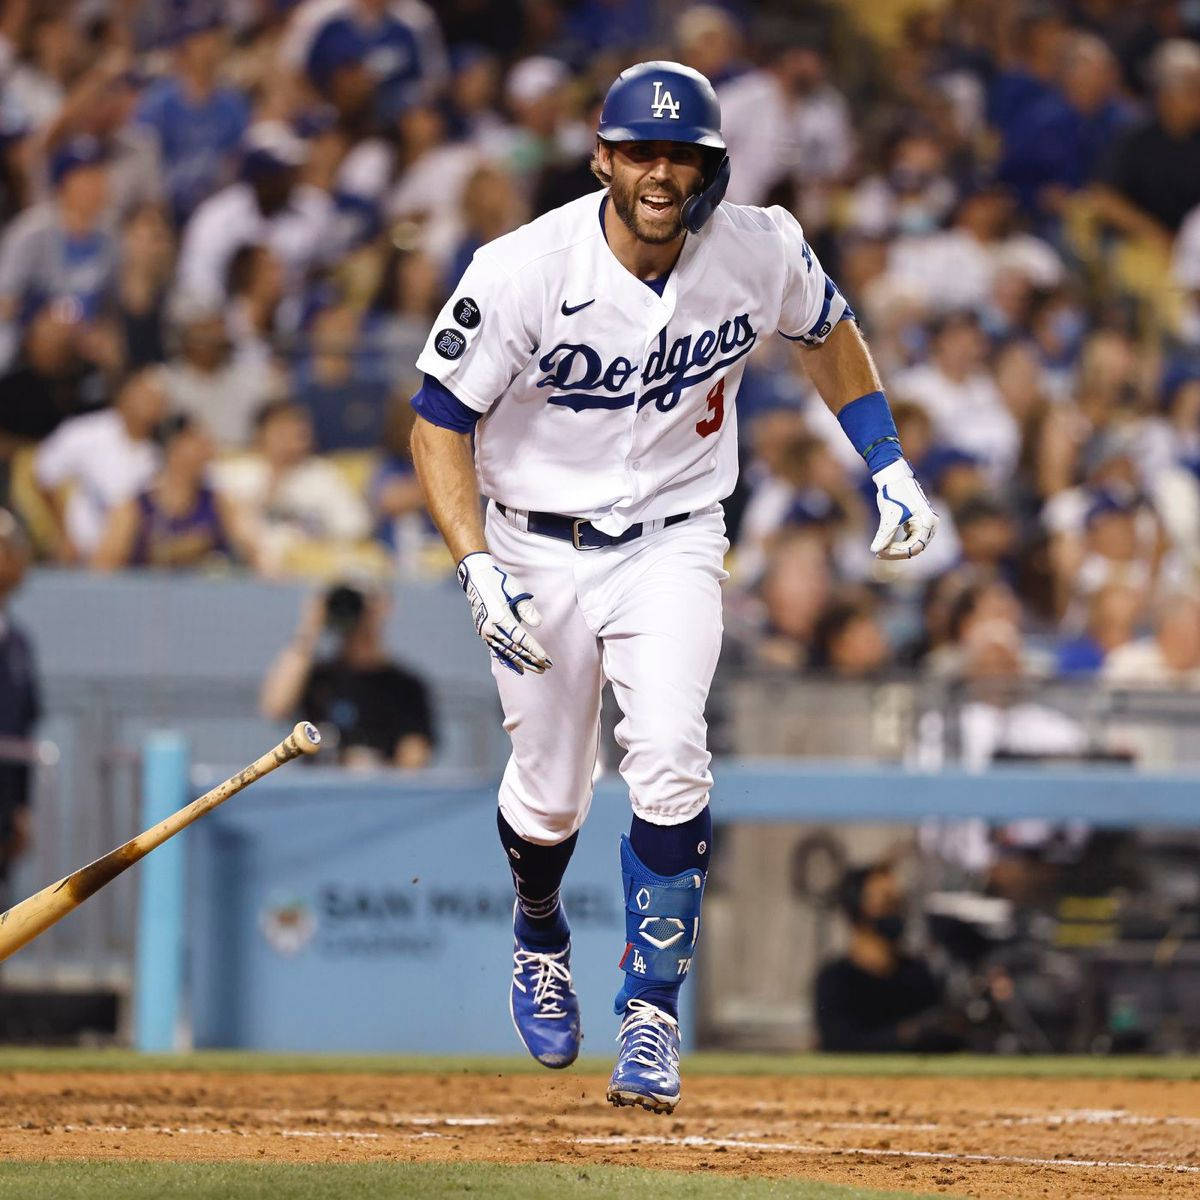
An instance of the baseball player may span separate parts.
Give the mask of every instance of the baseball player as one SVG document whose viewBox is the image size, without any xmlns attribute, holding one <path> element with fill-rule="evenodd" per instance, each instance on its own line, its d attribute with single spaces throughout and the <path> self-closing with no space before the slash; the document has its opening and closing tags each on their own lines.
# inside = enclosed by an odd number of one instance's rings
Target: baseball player
<svg viewBox="0 0 1200 1200">
<path fill-rule="evenodd" d="M 734 488 L 738 463 L 735 401 L 749 353 L 776 332 L 796 343 L 811 379 L 864 459 L 877 485 L 880 524 L 871 549 L 883 558 L 908 558 L 926 547 L 938 523 L 905 461 L 878 375 L 847 304 L 787 210 L 721 204 L 730 175 L 715 93 L 702 74 L 674 62 L 646 62 L 624 71 L 613 84 L 602 108 L 593 168 L 604 187 L 480 248 L 440 314 L 417 363 L 425 378 L 415 399 L 414 461 L 431 511 L 456 561 L 478 633 L 490 649 L 512 751 L 499 791 L 498 827 L 516 887 L 510 1015 L 528 1052 L 549 1068 L 573 1063 L 581 1040 L 579 1007 L 572 985 L 568 918 L 559 899 L 560 885 L 591 801 L 602 686 L 610 681 L 623 718 L 615 729 L 634 815 L 620 852 L 626 913 L 617 1062 L 607 1091 L 610 1102 L 670 1113 L 680 1099 L 678 994 L 694 959 L 711 840 L 709 755 L 703 713 L 721 641 L 725 538 L 721 502 Z"/>
</svg>

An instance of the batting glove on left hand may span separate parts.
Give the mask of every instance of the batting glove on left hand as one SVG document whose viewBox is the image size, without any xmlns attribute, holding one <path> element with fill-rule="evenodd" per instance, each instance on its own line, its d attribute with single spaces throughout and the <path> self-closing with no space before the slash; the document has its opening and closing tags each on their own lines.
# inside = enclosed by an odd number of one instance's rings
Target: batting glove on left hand
<svg viewBox="0 0 1200 1200">
<path fill-rule="evenodd" d="M 881 559 L 905 559 L 913 557 L 925 549 L 935 533 L 939 519 L 932 509 L 906 461 L 900 458 L 872 475 L 877 488 L 877 503 L 880 514 L 880 525 L 869 549 Z"/>
<path fill-rule="evenodd" d="M 458 564 L 457 577 L 470 603 L 477 632 L 503 666 L 521 675 L 527 669 L 540 675 L 552 666 L 549 655 L 524 626 L 539 627 L 542 621 L 529 592 L 522 592 L 508 574 L 497 565 L 489 553 L 481 551 L 466 555 Z"/>
</svg>

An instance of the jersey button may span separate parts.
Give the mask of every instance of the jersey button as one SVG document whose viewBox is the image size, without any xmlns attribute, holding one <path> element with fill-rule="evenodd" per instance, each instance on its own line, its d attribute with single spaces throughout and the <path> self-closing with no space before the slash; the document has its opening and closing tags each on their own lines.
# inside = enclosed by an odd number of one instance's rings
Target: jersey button
<svg viewBox="0 0 1200 1200">
<path fill-rule="evenodd" d="M 649 308 L 653 306 L 653 299 L 649 296 L 644 297 L 644 307 Z"/>
<path fill-rule="evenodd" d="M 640 460 L 634 460 L 631 465 L 634 471 L 639 470 L 641 466 Z"/>
</svg>

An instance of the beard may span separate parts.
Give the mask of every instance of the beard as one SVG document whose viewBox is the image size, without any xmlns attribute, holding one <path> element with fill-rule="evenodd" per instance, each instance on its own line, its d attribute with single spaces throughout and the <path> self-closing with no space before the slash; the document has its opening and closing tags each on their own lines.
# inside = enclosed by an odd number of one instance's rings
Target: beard
<svg viewBox="0 0 1200 1200">
<path fill-rule="evenodd" d="M 609 194 L 617 215 L 632 233 L 641 241 L 654 245 L 667 244 L 677 239 L 684 231 L 681 218 L 681 209 L 685 197 L 676 193 L 673 188 L 658 184 L 642 188 L 640 192 L 635 185 L 622 183 L 614 177 L 609 188 Z M 640 195 L 657 192 L 669 195 L 675 203 L 659 217 L 648 215 L 639 206 Z"/>
</svg>

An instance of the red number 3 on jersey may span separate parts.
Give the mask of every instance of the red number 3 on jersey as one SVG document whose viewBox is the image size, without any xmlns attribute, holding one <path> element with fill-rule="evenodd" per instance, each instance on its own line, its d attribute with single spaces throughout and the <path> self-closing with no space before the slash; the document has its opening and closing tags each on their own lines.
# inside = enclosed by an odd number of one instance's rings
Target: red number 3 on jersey
<svg viewBox="0 0 1200 1200">
<path fill-rule="evenodd" d="M 698 422 L 695 428 L 697 433 L 702 437 L 707 437 L 713 434 L 721 427 L 724 417 L 724 378 L 722 377 L 707 394 L 707 402 L 708 410 L 712 415 Z"/>
</svg>

